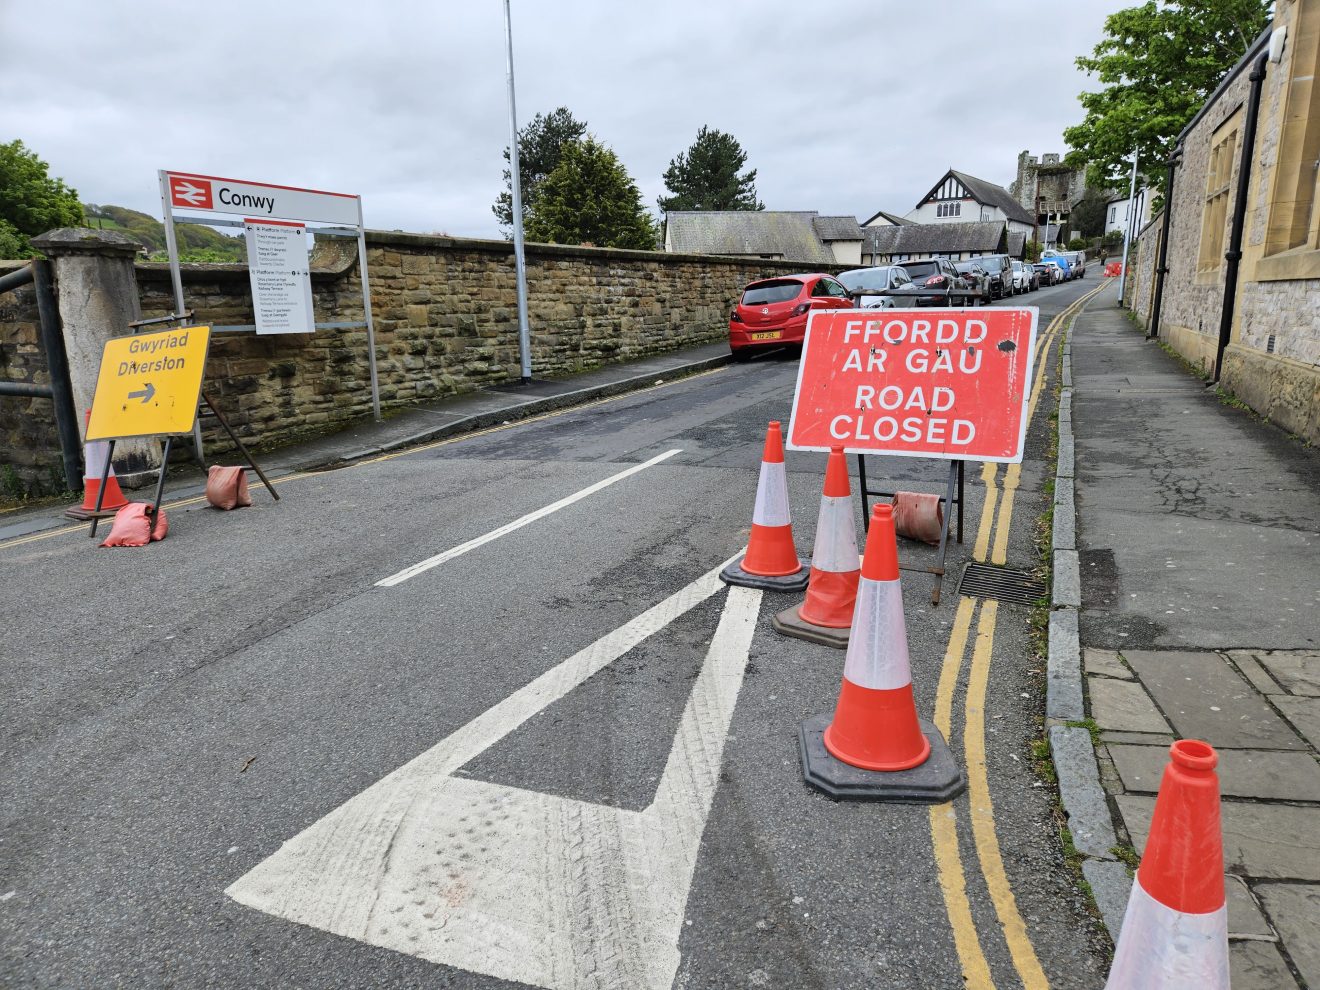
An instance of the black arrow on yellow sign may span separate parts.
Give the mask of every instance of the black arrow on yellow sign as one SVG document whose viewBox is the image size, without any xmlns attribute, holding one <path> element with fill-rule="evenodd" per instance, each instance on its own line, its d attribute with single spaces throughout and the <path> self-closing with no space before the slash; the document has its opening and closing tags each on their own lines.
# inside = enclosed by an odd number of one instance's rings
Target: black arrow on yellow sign
<svg viewBox="0 0 1320 990">
<path fill-rule="evenodd" d="M 154 395 L 156 390 L 152 384 L 147 382 L 144 389 L 128 393 L 128 399 L 140 398 L 144 404 L 149 401 Z"/>
</svg>

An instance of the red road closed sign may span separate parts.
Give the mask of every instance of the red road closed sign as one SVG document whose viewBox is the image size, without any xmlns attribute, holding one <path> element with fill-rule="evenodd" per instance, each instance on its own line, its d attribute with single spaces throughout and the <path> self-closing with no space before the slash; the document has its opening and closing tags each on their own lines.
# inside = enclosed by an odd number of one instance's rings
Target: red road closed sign
<svg viewBox="0 0 1320 990">
<path fill-rule="evenodd" d="M 1036 308 L 1012 309 L 987 308 L 968 310 L 894 310 L 817 312 L 811 315 L 801 357 L 788 438 L 792 449 L 824 450 L 841 445 L 852 452 L 997 462 L 1021 462 L 1038 314 Z"/>
</svg>

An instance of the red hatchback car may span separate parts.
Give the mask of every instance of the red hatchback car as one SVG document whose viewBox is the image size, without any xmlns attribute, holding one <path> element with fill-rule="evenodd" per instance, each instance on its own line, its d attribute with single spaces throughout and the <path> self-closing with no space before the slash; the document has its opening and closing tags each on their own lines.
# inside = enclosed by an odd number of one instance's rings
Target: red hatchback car
<svg viewBox="0 0 1320 990">
<path fill-rule="evenodd" d="M 730 317 L 729 328 L 730 349 L 734 360 L 747 361 L 755 351 L 802 343 L 809 315 L 814 310 L 822 310 L 854 308 L 846 288 L 831 275 L 822 273 L 788 275 L 754 282 L 746 286 Z"/>
</svg>

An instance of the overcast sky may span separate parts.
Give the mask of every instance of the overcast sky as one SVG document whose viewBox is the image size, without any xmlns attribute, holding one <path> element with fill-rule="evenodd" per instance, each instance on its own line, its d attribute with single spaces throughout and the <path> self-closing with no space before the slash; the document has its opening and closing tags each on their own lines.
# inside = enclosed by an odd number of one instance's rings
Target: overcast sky
<svg viewBox="0 0 1320 990">
<path fill-rule="evenodd" d="M 502 152 L 509 140 L 502 2 L 229 2 L 208 4 L 90 0 L 0 1 L 0 142 L 21 138 L 88 202 L 119 204 L 160 216 L 157 168 L 362 194 L 368 227 L 498 237 L 490 206 L 501 188 Z M 1082 117 L 1076 95 L 1089 82 L 1072 61 L 1100 41 L 1105 16 L 1138 0 L 1087 0 L 1036 4 L 1022 0 L 950 0 L 790 3 L 778 0 L 633 3 L 622 0 L 512 0 L 518 123 L 563 104 L 619 155 L 653 212 L 668 161 L 689 146 L 703 123 L 731 133 L 742 143 L 767 209 L 802 209 L 867 218 L 879 209 L 906 213 L 950 166 L 1007 187 L 1019 152 L 1063 152 L 1061 130 Z"/>
</svg>

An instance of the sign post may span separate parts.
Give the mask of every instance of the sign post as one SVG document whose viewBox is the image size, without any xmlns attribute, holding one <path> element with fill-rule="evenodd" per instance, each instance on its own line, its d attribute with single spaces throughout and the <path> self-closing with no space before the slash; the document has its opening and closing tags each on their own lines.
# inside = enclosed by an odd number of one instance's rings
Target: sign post
<svg viewBox="0 0 1320 990">
<path fill-rule="evenodd" d="M 787 438 L 789 449 L 826 451 L 837 445 L 858 455 L 865 524 L 867 495 L 893 494 L 868 490 L 863 455 L 871 453 L 951 461 L 937 566 L 928 570 L 937 576 L 932 601 L 938 604 L 956 483 L 961 536 L 963 462 L 971 460 L 1017 464 L 1022 460 L 1038 317 L 1036 308 L 818 311 L 809 317 Z"/>
<path fill-rule="evenodd" d="M 188 211 L 187 221 L 218 227 L 242 227 L 247 238 L 256 325 L 215 327 L 216 332 L 254 330 L 260 334 L 313 332 L 317 329 L 366 328 L 373 414 L 378 422 L 381 418 L 374 326 L 371 310 L 361 196 L 191 173 L 162 170 L 158 172 L 176 311 L 180 317 L 186 312 L 175 228 L 175 210 Z M 314 322 L 305 234 L 357 239 L 364 314 L 362 322 Z M 200 460 L 200 435 L 194 434 Z M 224 219 L 213 215 L 226 214 L 240 219 Z"/>
</svg>

